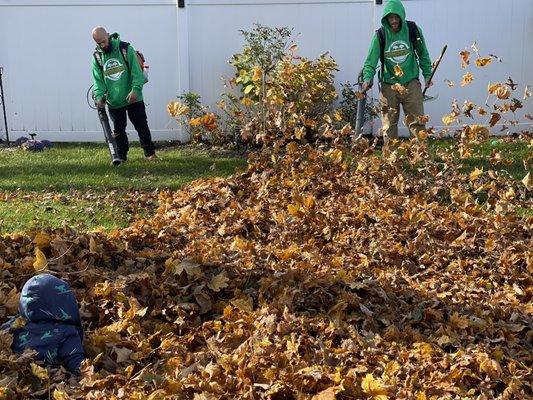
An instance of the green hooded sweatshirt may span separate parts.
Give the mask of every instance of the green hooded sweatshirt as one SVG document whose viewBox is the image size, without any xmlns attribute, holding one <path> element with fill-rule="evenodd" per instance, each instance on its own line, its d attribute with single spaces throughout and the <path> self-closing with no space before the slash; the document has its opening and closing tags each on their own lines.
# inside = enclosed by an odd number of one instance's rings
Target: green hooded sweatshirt
<svg viewBox="0 0 533 400">
<path fill-rule="evenodd" d="M 415 50 L 409 39 L 409 32 L 406 20 L 406 16 L 404 7 L 400 0 L 389 0 L 384 8 L 383 15 L 381 20 L 385 35 L 383 81 L 388 84 L 392 84 L 399 83 L 404 85 L 414 79 L 418 79 L 419 75 L 419 69 L 421 69 L 425 80 L 430 77 L 432 70 L 431 61 L 429 55 L 421 29 L 418 27 L 420 39 L 416 41 Z M 372 39 L 369 52 L 363 68 L 363 78 L 365 82 L 373 81 L 376 70 L 376 66 L 380 58 L 380 45 L 377 33 L 375 33 Z M 393 32 L 386 17 L 391 14 L 395 14 L 399 16 L 401 20 L 400 32 Z M 404 74 L 400 77 L 395 76 L 394 71 L 395 64 L 400 66 Z"/>
<path fill-rule="evenodd" d="M 118 33 L 114 33 L 109 37 L 111 49 L 107 53 L 98 47 L 96 49 L 100 54 L 103 64 L 103 70 L 100 66 L 94 56 L 92 62 L 93 90 L 96 101 L 105 97 L 109 107 L 114 109 L 124 107 L 129 104 L 127 98 L 128 94 L 133 90 L 137 96 L 136 102 L 143 101 L 142 88 L 145 82 L 142 70 L 138 61 L 135 49 L 130 44 L 127 49 L 127 55 L 128 61 L 126 65 L 124 56 L 119 46 L 120 38 Z"/>
</svg>

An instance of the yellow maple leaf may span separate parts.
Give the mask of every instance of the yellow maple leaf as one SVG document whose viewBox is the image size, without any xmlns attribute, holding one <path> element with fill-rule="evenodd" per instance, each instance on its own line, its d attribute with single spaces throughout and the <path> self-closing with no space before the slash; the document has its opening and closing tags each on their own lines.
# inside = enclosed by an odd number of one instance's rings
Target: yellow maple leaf
<svg viewBox="0 0 533 400">
<path fill-rule="evenodd" d="M 22 328 L 26 325 L 27 321 L 24 317 L 17 317 L 13 323 L 11 325 L 11 329 L 18 329 Z"/>
<path fill-rule="evenodd" d="M 491 359 L 486 359 L 480 363 L 479 369 L 484 372 L 488 375 L 493 379 L 498 379 L 501 375 L 502 373 L 502 369 L 498 361 Z"/>
<path fill-rule="evenodd" d="M 130 378 L 132 374 L 134 369 L 134 365 L 130 365 L 126 367 L 124 373 L 125 371 L 125 375 L 128 379 Z"/>
<path fill-rule="evenodd" d="M 165 262 L 165 270 L 168 274 L 169 273 L 173 272 L 174 268 L 174 261 L 176 261 L 172 258 L 168 258 Z"/>
<path fill-rule="evenodd" d="M 258 66 L 256 66 L 253 70 L 253 74 L 252 79 L 255 81 L 261 81 L 263 76 L 262 69 Z"/>
<path fill-rule="evenodd" d="M 167 392 L 163 389 L 158 389 L 154 391 L 147 397 L 147 400 L 162 400 L 166 398 L 167 396 Z"/>
<path fill-rule="evenodd" d="M 492 58 L 490 57 L 481 57 L 476 59 L 476 65 L 479 67 L 484 67 L 492 62 Z"/>
<path fill-rule="evenodd" d="M 290 214 L 294 216 L 298 216 L 301 208 L 299 204 L 297 203 L 295 204 L 289 204 L 287 205 L 287 209 Z"/>
<path fill-rule="evenodd" d="M 479 177 L 483 173 L 483 169 L 481 169 L 475 168 L 474 171 L 471 172 L 469 176 L 471 181 L 473 181 Z"/>
<path fill-rule="evenodd" d="M 189 124 L 194 127 L 196 127 L 202 125 L 202 122 L 200 117 L 196 117 L 198 118 L 194 118 L 190 119 Z"/>
<path fill-rule="evenodd" d="M 421 391 L 420 391 L 416 393 L 415 398 L 417 400 L 427 400 L 427 398 L 425 392 Z"/>
<path fill-rule="evenodd" d="M 245 107 L 249 107 L 254 104 L 253 100 L 251 98 L 247 97 L 243 97 L 241 100 L 241 102 Z"/>
<path fill-rule="evenodd" d="M 66 392 L 62 391 L 61 391 L 56 388 L 53 393 L 51 397 L 55 400 L 66 400 L 70 399 L 70 398 Z"/>
<path fill-rule="evenodd" d="M 46 248 L 50 246 L 50 242 L 52 241 L 52 237 L 49 235 L 43 232 L 38 232 L 40 233 L 37 233 L 33 241 L 37 247 L 42 248 Z"/>
<path fill-rule="evenodd" d="M 95 296 L 100 296 L 105 297 L 110 295 L 113 289 L 113 288 L 109 281 L 106 281 L 102 283 L 97 283 L 95 287 L 94 288 L 94 292 Z"/>
<path fill-rule="evenodd" d="M 498 87 L 494 93 L 500 100 L 504 100 L 509 99 L 510 95 L 510 88 L 506 86 L 502 85 L 499 87 Z"/>
<path fill-rule="evenodd" d="M 499 87 L 501 86 L 501 83 L 490 83 L 489 81 L 488 87 L 488 91 L 490 94 L 494 94 Z"/>
<path fill-rule="evenodd" d="M 301 252 L 299 247 L 297 245 L 293 244 L 292 245 L 285 249 L 281 251 L 276 252 L 277 257 L 279 257 L 281 261 L 286 261 L 296 257 L 300 255 Z"/>
<path fill-rule="evenodd" d="M 442 119 L 443 123 L 447 126 L 451 125 L 456 119 L 457 117 L 454 113 L 443 116 Z"/>
<path fill-rule="evenodd" d="M 423 130 L 420 131 L 416 134 L 418 135 L 416 135 L 419 140 L 426 140 L 428 137 L 427 131 Z"/>
<path fill-rule="evenodd" d="M 433 353 L 433 348 L 430 343 L 422 342 L 416 342 L 418 343 L 414 343 L 413 347 L 417 352 L 423 356 L 427 356 L 430 357 Z"/>
<path fill-rule="evenodd" d="M 469 72 L 467 72 L 463 77 L 461 82 L 461 86 L 466 86 L 470 84 L 473 80 L 473 75 Z"/>
<path fill-rule="evenodd" d="M 342 162 L 343 155 L 342 150 L 338 149 L 333 149 L 324 154 L 330 158 L 336 163 L 338 163 Z"/>
<path fill-rule="evenodd" d="M 176 118 L 189 112 L 189 107 L 179 102 L 175 101 L 173 102 L 168 103 L 167 108 L 168 113 L 173 117 Z"/>
<path fill-rule="evenodd" d="M 308 209 L 310 209 L 314 207 L 316 203 L 316 201 L 315 197 L 311 196 L 306 196 L 304 199 L 304 206 Z"/>
<path fill-rule="evenodd" d="M 389 400 L 387 395 L 388 391 L 381 381 L 374 378 L 372 374 L 366 374 L 361 383 L 361 386 L 365 394 L 369 395 L 372 399 L 379 400 Z"/>
<path fill-rule="evenodd" d="M 46 257 L 42 251 L 37 247 L 35 249 L 35 259 L 33 263 L 33 266 L 36 271 L 41 271 L 45 269 L 47 267 L 48 263 Z"/>
<path fill-rule="evenodd" d="M 393 360 L 388 363 L 385 368 L 383 374 L 383 378 L 390 378 L 394 376 L 401 368 L 398 362 Z"/>
<path fill-rule="evenodd" d="M 300 128 L 296 128 L 294 134 L 297 139 L 300 140 L 305 136 L 305 127 L 298 127 Z"/>
<path fill-rule="evenodd" d="M 31 370 L 33 374 L 41 380 L 48 380 L 49 378 L 48 372 L 47 369 L 40 366 L 34 363 L 31 363 Z"/>
</svg>

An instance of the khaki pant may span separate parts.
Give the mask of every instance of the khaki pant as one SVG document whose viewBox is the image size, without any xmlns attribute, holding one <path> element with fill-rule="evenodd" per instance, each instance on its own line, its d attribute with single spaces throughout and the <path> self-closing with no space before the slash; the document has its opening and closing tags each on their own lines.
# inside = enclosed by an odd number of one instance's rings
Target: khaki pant
<svg viewBox="0 0 533 400">
<path fill-rule="evenodd" d="M 392 85 L 383 83 L 380 98 L 382 109 L 382 130 L 385 140 L 398 137 L 398 126 L 400 107 L 401 103 L 405 116 L 405 122 L 411 134 L 416 134 L 421 130 L 425 130 L 425 124 L 421 123 L 418 117 L 424 116 L 423 98 L 421 84 L 418 79 L 414 79 L 405 86 L 409 92 L 402 95 L 392 89 Z"/>
</svg>

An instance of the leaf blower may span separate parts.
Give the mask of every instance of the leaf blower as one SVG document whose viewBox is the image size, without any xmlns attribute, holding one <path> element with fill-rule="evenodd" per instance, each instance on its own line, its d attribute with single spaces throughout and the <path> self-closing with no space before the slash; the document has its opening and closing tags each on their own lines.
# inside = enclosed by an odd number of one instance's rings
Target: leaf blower
<svg viewBox="0 0 533 400">
<path fill-rule="evenodd" d="M 97 110 L 100 122 L 102 126 L 104 133 L 105 140 L 108 146 L 109 151 L 113 166 L 114 165 L 119 165 L 124 161 L 119 157 L 118 150 L 115 138 L 114 138 L 112 129 L 111 129 L 108 115 L 105 106 L 101 107 L 97 107 L 95 102 L 94 95 L 92 91 L 92 84 L 87 93 L 87 101 L 90 107 Z M 89 96 L 93 97 L 92 98 L 92 102 L 94 106 L 90 103 Z"/>
</svg>

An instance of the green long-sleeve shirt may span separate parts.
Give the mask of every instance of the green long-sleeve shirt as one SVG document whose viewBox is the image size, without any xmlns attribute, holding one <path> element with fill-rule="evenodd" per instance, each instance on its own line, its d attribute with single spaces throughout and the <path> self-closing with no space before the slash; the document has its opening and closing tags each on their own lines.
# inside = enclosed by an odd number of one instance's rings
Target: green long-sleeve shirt
<svg viewBox="0 0 533 400">
<path fill-rule="evenodd" d="M 96 101 L 105 97 L 109 108 L 120 108 L 128 105 L 127 95 L 132 91 L 136 93 L 136 102 L 143 100 L 142 89 L 145 82 L 143 72 L 137 59 L 137 55 L 135 50 L 130 44 L 127 48 L 127 56 L 128 62 L 126 63 L 120 47 L 120 38 L 118 33 L 114 33 L 109 37 L 111 49 L 108 53 L 99 48 L 95 49 L 98 51 L 103 63 L 103 69 L 99 64 L 94 56 L 92 62 L 93 90 Z"/>
</svg>

